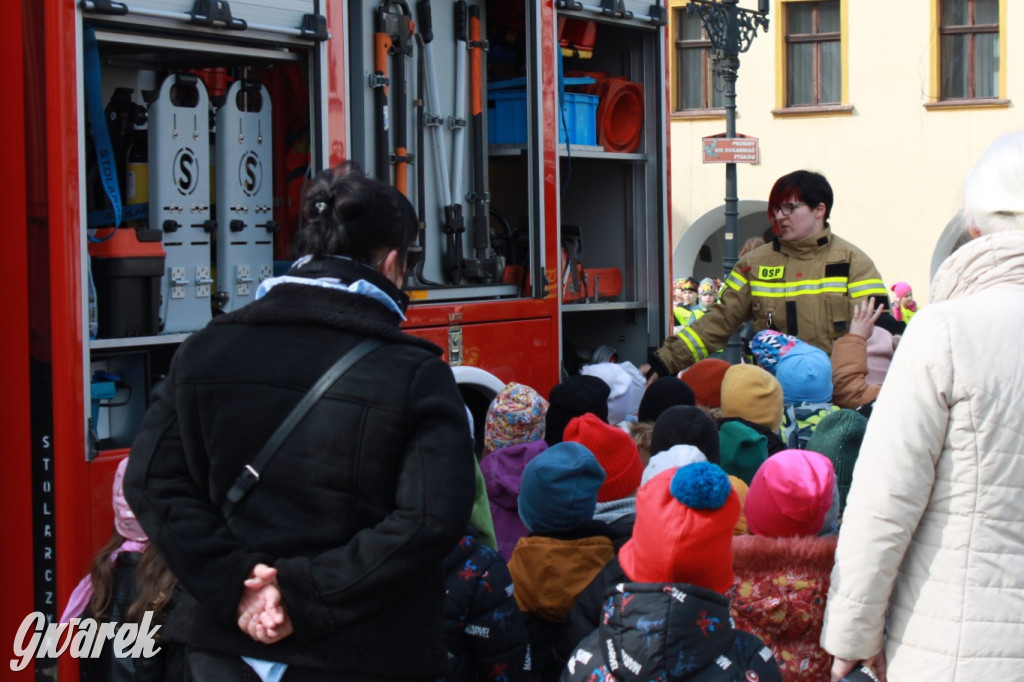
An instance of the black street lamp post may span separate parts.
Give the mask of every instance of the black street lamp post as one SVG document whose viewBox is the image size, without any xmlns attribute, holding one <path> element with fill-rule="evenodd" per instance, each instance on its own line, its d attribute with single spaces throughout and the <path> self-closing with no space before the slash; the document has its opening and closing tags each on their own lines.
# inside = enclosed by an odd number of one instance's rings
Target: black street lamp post
<svg viewBox="0 0 1024 682">
<path fill-rule="evenodd" d="M 698 15 L 713 47 L 722 54 L 715 68 L 725 81 L 726 138 L 735 138 L 736 94 L 736 84 L 740 62 L 738 56 L 749 49 L 759 27 L 767 32 L 769 0 L 759 0 L 759 10 L 754 11 L 738 7 L 738 0 L 689 0 L 687 7 L 688 16 Z M 735 163 L 726 163 L 725 227 L 725 242 L 723 258 L 723 284 L 738 259 L 738 245 L 737 241 L 738 221 L 737 171 Z M 725 359 L 731 363 L 740 362 L 741 342 L 737 333 L 731 337 L 725 350 Z"/>
</svg>

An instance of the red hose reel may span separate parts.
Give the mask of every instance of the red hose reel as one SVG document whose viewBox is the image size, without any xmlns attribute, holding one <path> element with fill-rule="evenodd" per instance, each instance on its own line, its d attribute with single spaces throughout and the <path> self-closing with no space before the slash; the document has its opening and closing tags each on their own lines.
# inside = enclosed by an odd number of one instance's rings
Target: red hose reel
<svg viewBox="0 0 1024 682">
<path fill-rule="evenodd" d="M 605 72 L 566 72 L 566 77 L 590 77 L 596 79 L 593 84 L 572 86 L 571 90 L 599 96 L 599 101 L 596 116 L 598 142 L 606 151 L 628 153 L 639 150 L 643 130 L 644 108 L 643 92 L 641 84 L 622 77 L 610 77 Z"/>
</svg>

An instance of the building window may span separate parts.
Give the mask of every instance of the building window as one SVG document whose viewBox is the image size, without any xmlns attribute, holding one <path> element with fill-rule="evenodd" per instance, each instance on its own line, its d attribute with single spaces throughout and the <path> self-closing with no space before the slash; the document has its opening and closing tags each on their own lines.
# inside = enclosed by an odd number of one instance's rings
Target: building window
<svg viewBox="0 0 1024 682">
<path fill-rule="evenodd" d="M 830 0 L 821 2 L 794 2 L 786 4 L 786 58 L 787 106 L 798 106 L 836 104 L 841 103 L 842 91 L 841 35 L 840 0 Z"/>
<path fill-rule="evenodd" d="M 714 74 L 712 62 L 714 50 L 698 16 L 689 17 L 685 6 L 673 8 L 674 45 L 676 66 L 675 71 L 675 85 L 674 110 L 678 111 L 720 108 L 724 106 L 724 82 L 722 78 Z"/>
<path fill-rule="evenodd" d="M 940 26 L 940 72 L 941 84 L 940 99 L 957 99 L 996 98 L 999 93 L 999 0 L 942 0 Z"/>
</svg>

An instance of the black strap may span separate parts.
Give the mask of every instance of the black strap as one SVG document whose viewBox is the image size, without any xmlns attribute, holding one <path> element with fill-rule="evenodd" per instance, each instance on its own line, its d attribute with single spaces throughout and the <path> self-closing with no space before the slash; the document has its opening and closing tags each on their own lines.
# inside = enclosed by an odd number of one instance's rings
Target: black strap
<svg viewBox="0 0 1024 682">
<path fill-rule="evenodd" d="M 382 344 L 380 339 L 368 339 L 359 343 L 340 358 L 328 369 L 295 406 L 266 442 L 250 464 L 245 466 L 232 486 L 228 491 L 222 509 L 225 518 L 229 518 L 237 505 L 260 479 L 260 472 L 264 470 L 284 442 L 313 406 L 334 383 L 357 362 Z"/>
</svg>

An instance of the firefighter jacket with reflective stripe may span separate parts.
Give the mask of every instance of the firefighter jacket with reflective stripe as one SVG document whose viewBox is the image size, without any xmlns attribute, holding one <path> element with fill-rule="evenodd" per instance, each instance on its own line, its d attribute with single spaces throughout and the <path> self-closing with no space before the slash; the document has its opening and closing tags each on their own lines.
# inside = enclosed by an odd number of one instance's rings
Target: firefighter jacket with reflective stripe
<svg viewBox="0 0 1024 682">
<path fill-rule="evenodd" d="M 671 373 L 675 373 L 723 348 L 731 335 L 747 320 L 751 320 L 755 333 L 768 327 L 793 335 L 829 353 L 834 340 L 847 333 L 854 304 L 869 295 L 888 307 L 887 290 L 873 262 L 859 248 L 826 230 L 798 242 L 789 242 L 777 239 L 753 251 L 738 261 L 727 278 L 717 305 L 712 306 L 702 318 L 668 338 L 652 360 L 652 366 L 658 371 L 659 360 Z"/>
</svg>

